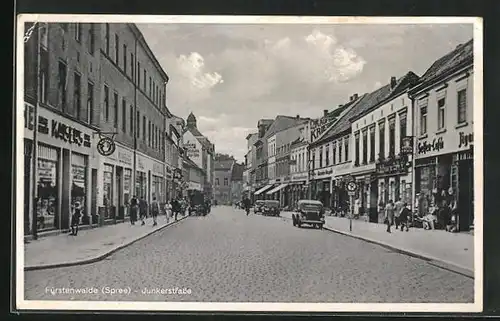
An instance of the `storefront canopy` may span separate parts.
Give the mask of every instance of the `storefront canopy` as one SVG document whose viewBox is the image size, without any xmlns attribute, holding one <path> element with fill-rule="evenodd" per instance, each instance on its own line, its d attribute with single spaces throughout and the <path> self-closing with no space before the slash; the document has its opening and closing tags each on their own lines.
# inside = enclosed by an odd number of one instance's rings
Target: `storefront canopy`
<svg viewBox="0 0 500 321">
<path fill-rule="evenodd" d="M 272 194 L 279 191 L 280 190 L 285 187 L 289 185 L 287 184 L 283 184 L 279 185 L 266 193 L 267 194 Z"/>
<path fill-rule="evenodd" d="M 273 186 L 274 185 L 267 185 L 263 187 L 256 192 L 255 191 L 254 195 L 258 195 L 265 191 L 266 190 Z"/>
</svg>

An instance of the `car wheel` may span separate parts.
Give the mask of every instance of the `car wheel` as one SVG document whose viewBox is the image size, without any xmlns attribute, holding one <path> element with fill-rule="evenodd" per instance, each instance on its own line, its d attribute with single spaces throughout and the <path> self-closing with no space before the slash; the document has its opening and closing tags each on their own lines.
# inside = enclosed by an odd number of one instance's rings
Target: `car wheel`
<svg viewBox="0 0 500 321">
<path fill-rule="evenodd" d="M 300 221 L 297 221 L 297 224 L 298 228 L 301 228 L 302 224 Z"/>
<path fill-rule="evenodd" d="M 323 230 L 321 229 L 323 229 L 323 224 L 319 224 L 319 229 Z"/>
<path fill-rule="evenodd" d="M 292 215 L 292 220 L 293 226 L 296 226 L 296 220 L 294 215 Z"/>
</svg>

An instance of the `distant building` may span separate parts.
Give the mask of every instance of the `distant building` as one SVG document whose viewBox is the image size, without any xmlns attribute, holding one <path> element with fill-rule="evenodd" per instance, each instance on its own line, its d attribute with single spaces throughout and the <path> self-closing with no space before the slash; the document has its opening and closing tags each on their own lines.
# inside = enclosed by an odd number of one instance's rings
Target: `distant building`
<svg viewBox="0 0 500 321">
<path fill-rule="evenodd" d="M 245 164 L 235 163 L 233 166 L 231 177 L 231 195 L 232 203 L 235 203 L 241 201 L 243 194 L 243 173 L 245 169 Z"/>
<path fill-rule="evenodd" d="M 231 192 L 232 187 L 231 182 L 232 177 L 233 167 L 236 162 L 232 156 L 221 154 L 216 154 L 215 161 L 215 172 L 214 199 L 220 204 L 230 205 L 232 201 Z"/>
</svg>

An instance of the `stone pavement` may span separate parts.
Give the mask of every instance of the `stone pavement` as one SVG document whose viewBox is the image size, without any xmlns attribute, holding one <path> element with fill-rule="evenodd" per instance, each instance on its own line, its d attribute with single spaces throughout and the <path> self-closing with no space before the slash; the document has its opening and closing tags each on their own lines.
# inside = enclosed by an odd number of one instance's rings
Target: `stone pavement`
<svg viewBox="0 0 500 321">
<path fill-rule="evenodd" d="M 425 230 L 421 228 L 410 228 L 409 232 L 396 231 L 393 226 L 391 229 L 393 233 L 386 233 L 386 225 L 366 222 L 363 218 L 356 220 L 352 220 L 352 232 L 349 231 L 349 219 L 345 218 L 330 216 L 326 216 L 324 228 L 341 234 L 350 236 L 381 245 L 403 253 L 432 261 L 436 264 L 460 273 L 473 277 L 474 265 L 474 235 L 467 233 L 451 233 L 441 230 Z M 282 212 L 281 216 L 288 219 L 291 219 L 292 212 Z"/>
<path fill-rule="evenodd" d="M 158 216 L 158 226 L 153 226 L 153 218 L 146 218 L 146 225 L 142 226 L 139 220 L 134 226 L 127 222 L 121 223 L 83 230 L 79 231 L 77 236 L 73 236 L 65 233 L 52 236 L 43 237 L 36 240 L 32 240 L 28 243 L 24 244 L 24 270 L 34 270 L 67 266 L 91 263 L 102 259 L 118 250 L 163 228 L 176 222 L 171 218 L 168 223 L 165 216 Z M 178 221 L 187 217 L 182 215 L 178 217 Z"/>
</svg>

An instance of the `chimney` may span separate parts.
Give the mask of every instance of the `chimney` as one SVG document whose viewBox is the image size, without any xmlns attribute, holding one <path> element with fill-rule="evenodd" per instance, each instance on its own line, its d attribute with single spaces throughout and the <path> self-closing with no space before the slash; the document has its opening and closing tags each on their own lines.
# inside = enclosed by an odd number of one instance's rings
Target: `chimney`
<svg viewBox="0 0 500 321">
<path fill-rule="evenodd" d="M 323 116 L 326 117 L 328 113 L 328 110 L 326 109 L 324 110 L 323 111 Z"/>
<path fill-rule="evenodd" d="M 349 101 L 352 101 L 353 100 L 353 96 L 350 96 L 349 99 Z"/>
<path fill-rule="evenodd" d="M 296 119 L 300 119 L 300 115 L 297 114 L 296 117 Z"/>
<path fill-rule="evenodd" d="M 343 107 L 343 104 L 339 104 L 338 107 L 339 108 Z"/>
<path fill-rule="evenodd" d="M 355 93 L 353 96 L 353 101 L 357 99 L 358 99 L 358 93 Z"/>
<path fill-rule="evenodd" d="M 396 85 L 396 77 L 391 77 L 390 83 L 391 89 L 394 89 Z"/>
</svg>

